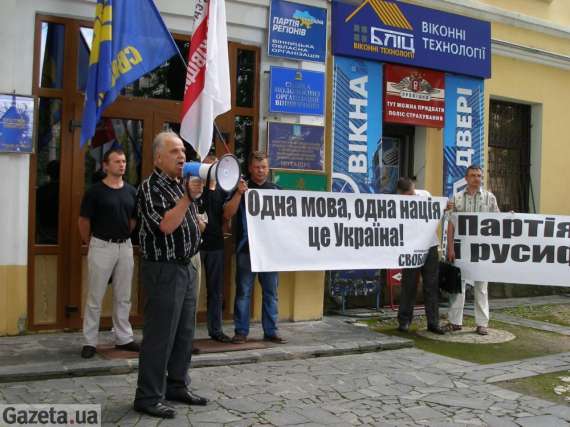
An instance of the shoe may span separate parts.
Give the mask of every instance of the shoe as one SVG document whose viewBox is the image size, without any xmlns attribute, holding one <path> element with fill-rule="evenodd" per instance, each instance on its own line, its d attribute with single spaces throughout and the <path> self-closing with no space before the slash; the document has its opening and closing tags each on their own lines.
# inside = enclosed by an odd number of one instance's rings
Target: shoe
<svg viewBox="0 0 570 427">
<path fill-rule="evenodd" d="M 147 406 L 140 406 L 135 403 L 133 407 L 135 411 L 159 418 L 173 418 L 177 415 L 175 409 L 161 402 L 157 402 L 156 404 Z"/>
<path fill-rule="evenodd" d="M 484 336 L 489 334 L 488 329 L 487 327 L 481 326 L 477 326 L 476 331 L 477 334 Z"/>
<path fill-rule="evenodd" d="M 206 406 L 208 402 L 208 399 L 197 395 L 186 389 L 182 389 L 182 390 L 174 392 L 167 392 L 165 396 L 167 400 L 185 403 L 189 405 Z"/>
<path fill-rule="evenodd" d="M 83 358 L 87 359 L 91 358 L 95 355 L 96 351 L 96 348 L 92 346 L 86 345 L 82 347 L 81 356 Z"/>
<path fill-rule="evenodd" d="M 288 340 L 277 334 L 278 335 L 270 336 L 264 335 L 263 340 L 278 344 L 284 344 L 288 343 Z"/>
<path fill-rule="evenodd" d="M 222 332 L 222 333 L 217 334 L 212 336 L 211 337 L 212 340 L 217 341 L 223 343 L 230 343 L 232 342 L 232 338 L 231 338 Z"/>
<path fill-rule="evenodd" d="M 134 341 L 128 342 L 130 343 L 119 345 L 115 345 L 115 348 L 121 350 L 135 352 L 140 352 L 140 345 Z"/>
<path fill-rule="evenodd" d="M 455 324 L 449 323 L 445 325 L 444 329 L 448 332 L 454 332 L 462 330 L 462 325 L 457 325 Z"/>
<path fill-rule="evenodd" d="M 440 335 L 445 335 L 446 331 L 438 326 L 428 326 L 427 330 L 432 333 Z"/>
<path fill-rule="evenodd" d="M 244 335 L 239 334 L 235 334 L 231 340 L 232 343 L 237 344 L 242 344 L 247 342 L 247 337 Z"/>
<path fill-rule="evenodd" d="M 191 354 L 196 355 L 201 353 L 200 348 L 196 347 L 193 346 L 191 353 Z"/>
<path fill-rule="evenodd" d="M 398 327 L 398 331 L 406 333 L 409 332 L 409 323 L 400 323 Z"/>
</svg>

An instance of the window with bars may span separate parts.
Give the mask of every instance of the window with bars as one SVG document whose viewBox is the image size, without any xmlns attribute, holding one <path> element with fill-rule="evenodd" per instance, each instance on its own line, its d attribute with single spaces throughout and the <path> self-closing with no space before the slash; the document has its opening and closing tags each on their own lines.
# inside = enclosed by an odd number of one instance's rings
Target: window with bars
<svg viewBox="0 0 570 427">
<path fill-rule="evenodd" d="M 530 165 L 530 151 L 531 107 L 527 105 L 491 100 L 490 109 L 489 132 L 489 182 L 487 187 L 495 194 L 501 211 L 529 212 L 529 208 L 531 196 Z"/>
</svg>

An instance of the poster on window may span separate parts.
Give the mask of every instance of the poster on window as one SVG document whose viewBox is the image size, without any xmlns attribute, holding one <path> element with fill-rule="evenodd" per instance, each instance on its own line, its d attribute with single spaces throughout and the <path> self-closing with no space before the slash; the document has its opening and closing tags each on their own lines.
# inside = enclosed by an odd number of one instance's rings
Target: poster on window
<svg viewBox="0 0 570 427">
<path fill-rule="evenodd" d="M 35 97 L 12 94 L 0 94 L 0 153 L 31 153 L 33 150 L 33 133 L 35 109 Z"/>
<path fill-rule="evenodd" d="M 444 127 L 445 95 L 445 80 L 443 72 L 397 65 L 385 64 L 385 87 L 384 118 L 385 122 L 421 126 L 439 128 Z"/>
</svg>

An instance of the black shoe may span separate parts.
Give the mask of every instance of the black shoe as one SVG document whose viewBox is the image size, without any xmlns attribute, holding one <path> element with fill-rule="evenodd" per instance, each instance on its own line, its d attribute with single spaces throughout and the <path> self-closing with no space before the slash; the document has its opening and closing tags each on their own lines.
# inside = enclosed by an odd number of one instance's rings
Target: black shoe
<svg viewBox="0 0 570 427">
<path fill-rule="evenodd" d="M 91 358 L 95 355 L 96 351 L 96 348 L 92 346 L 86 345 L 84 346 L 83 347 L 81 353 L 81 357 L 87 359 Z"/>
<path fill-rule="evenodd" d="M 119 345 L 115 345 L 115 348 L 121 350 L 135 352 L 140 352 L 140 345 L 134 341 L 128 342 L 130 343 Z"/>
<path fill-rule="evenodd" d="M 208 399 L 197 395 L 186 389 L 182 389 L 182 390 L 174 392 L 166 392 L 166 400 L 175 401 L 192 405 L 202 406 L 206 406 L 208 402 Z"/>
<path fill-rule="evenodd" d="M 446 331 L 441 328 L 438 326 L 428 326 L 427 330 L 435 334 L 441 335 L 445 335 Z"/>
<path fill-rule="evenodd" d="M 228 336 L 222 332 L 222 333 L 217 334 L 212 336 L 211 337 L 212 340 L 217 341 L 223 343 L 231 343 L 232 341 L 232 339 Z"/>
<path fill-rule="evenodd" d="M 398 327 L 398 330 L 401 332 L 405 332 L 405 333 L 409 332 L 409 323 L 400 323 Z"/>
<path fill-rule="evenodd" d="M 263 340 L 265 341 L 269 341 L 273 343 L 280 344 L 284 344 L 288 343 L 288 340 L 279 335 L 270 336 L 264 335 Z"/>
<path fill-rule="evenodd" d="M 135 403 L 134 408 L 135 411 L 159 418 L 173 418 L 177 415 L 175 409 L 161 402 L 157 402 L 156 404 L 147 406 L 140 406 Z"/>
</svg>

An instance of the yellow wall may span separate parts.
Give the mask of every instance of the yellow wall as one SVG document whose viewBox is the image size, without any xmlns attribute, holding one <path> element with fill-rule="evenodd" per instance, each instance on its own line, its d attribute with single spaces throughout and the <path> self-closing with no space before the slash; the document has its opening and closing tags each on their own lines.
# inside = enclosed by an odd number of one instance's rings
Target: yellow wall
<svg viewBox="0 0 570 427">
<path fill-rule="evenodd" d="M 570 109 L 567 104 L 570 97 L 570 71 L 555 68 L 505 57 L 493 56 L 492 61 L 492 73 L 493 77 L 486 82 L 486 97 L 485 104 L 488 108 L 490 98 L 495 98 L 511 100 L 515 102 L 526 103 L 536 106 L 542 105 L 542 120 L 537 123 L 532 123 L 533 127 L 540 126 L 541 130 L 539 135 L 540 141 L 532 141 L 531 150 L 541 150 L 542 155 L 540 167 L 540 199 L 537 203 L 541 213 L 570 215 L 570 203 L 566 183 L 570 181 L 570 169 L 567 164 L 570 157 L 570 139 L 568 135 L 568 123 L 570 123 Z"/>
<path fill-rule="evenodd" d="M 27 316 L 27 266 L 10 266 L 2 265 L 0 269 L 0 336 L 7 335 L 15 335 L 21 333 L 25 328 Z"/>
<path fill-rule="evenodd" d="M 501 9 L 519 13 L 528 16 L 555 23 L 559 25 L 570 26 L 570 2 L 567 0 L 478 0 L 481 2 Z"/>
</svg>

